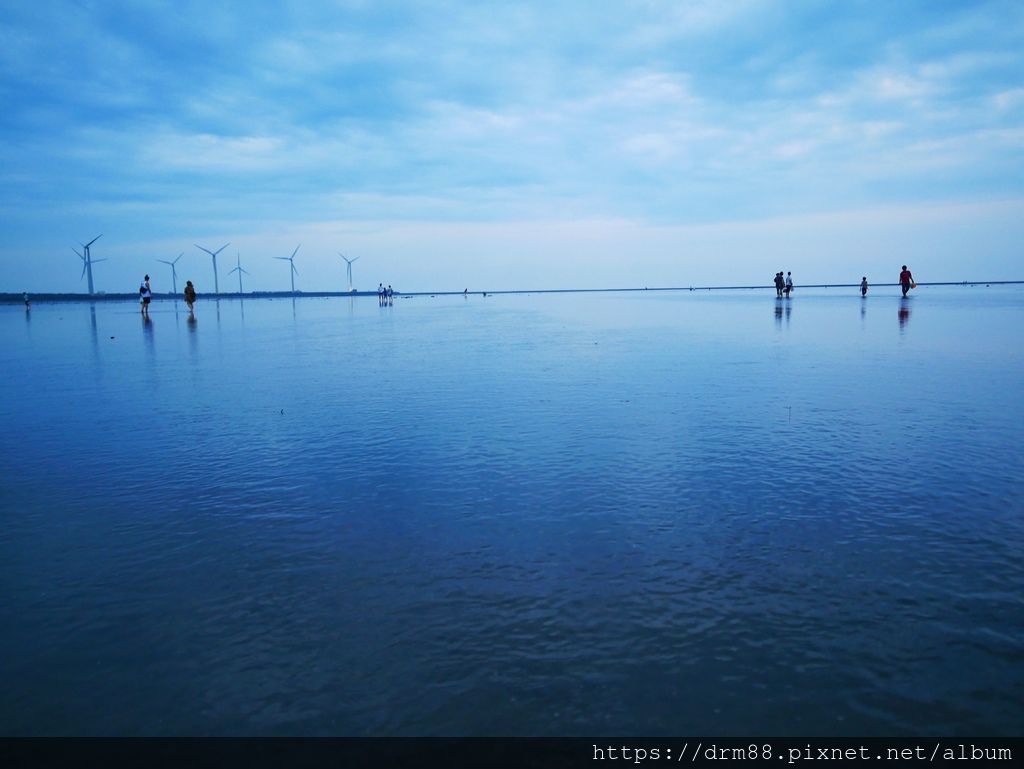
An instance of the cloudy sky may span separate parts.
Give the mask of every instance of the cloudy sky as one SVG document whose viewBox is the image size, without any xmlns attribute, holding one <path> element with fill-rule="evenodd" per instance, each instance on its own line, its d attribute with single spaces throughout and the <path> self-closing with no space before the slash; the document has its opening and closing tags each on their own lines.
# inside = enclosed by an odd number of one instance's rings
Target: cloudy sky
<svg viewBox="0 0 1024 769">
<path fill-rule="evenodd" d="M 766 283 L 777 269 L 792 269 L 799 282 L 891 280 L 906 261 L 921 280 L 1024 279 L 1024 2 L 1004 2 L 759 2 L 556 2 L 186 2 L 35 1 L 0 5 L 0 291 L 85 291 L 80 262 L 71 249 L 102 233 L 94 247 L 96 290 L 132 291 L 146 271 L 168 290 L 170 269 L 156 262 L 183 253 L 178 274 L 211 291 L 212 265 L 193 243 L 214 249 L 231 242 L 220 258 L 221 289 L 237 257 L 251 274 L 245 290 L 288 288 L 286 257 L 298 245 L 299 290 L 345 289 L 340 250 L 354 257 L 357 288 L 391 282 L 397 289 L 422 290 Z"/>
</svg>

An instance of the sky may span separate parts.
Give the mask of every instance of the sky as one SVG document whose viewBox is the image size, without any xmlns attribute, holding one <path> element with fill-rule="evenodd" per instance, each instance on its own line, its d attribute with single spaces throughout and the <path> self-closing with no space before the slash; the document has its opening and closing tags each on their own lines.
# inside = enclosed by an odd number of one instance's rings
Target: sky
<svg viewBox="0 0 1024 769">
<path fill-rule="evenodd" d="M 796 283 L 893 281 L 905 262 L 920 280 L 1024 279 L 1024 2 L 747 1 L 529 2 L 192 2 L 35 0 L 0 5 L 0 291 L 85 292 L 81 261 L 73 250 L 102 233 L 92 250 L 97 291 L 134 291 L 144 273 L 153 275 L 155 291 L 171 290 L 170 259 L 200 292 L 213 290 L 212 260 L 194 244 L 217 250 L 221 291 L 237 290 L 236 263 L 245 268 L 244 291 L 289 289 L 287 258 L 295 248 L 298 290 L 347 290 L 342 252 L 352 258 L 356 289 L 373 290 L 380 281 L 406 291 L 766 284 L 779 269 L 792 270 Z"/>
</svg>

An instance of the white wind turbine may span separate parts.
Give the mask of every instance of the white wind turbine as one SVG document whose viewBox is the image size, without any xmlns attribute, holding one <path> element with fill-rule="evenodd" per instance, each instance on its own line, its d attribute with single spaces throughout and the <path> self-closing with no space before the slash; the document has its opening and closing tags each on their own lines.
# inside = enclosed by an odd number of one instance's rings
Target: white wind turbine
<svg viewBox="0 0 1024 769">
<path fill-rule="evenodd" d="M 295 289 L 294 278 L 298 273 L 294 265 L 294 258 L 301 245 L 301 244 L 298 245 L 290 257 L 273 257 L 276 259 L 288 261 L 290 262 L 291 291 L 294 295 Z"/>
<path fill-rule="evenodd" d="M 101 234 L 86 244 L 82 244 L 83 252 L 80 252 L 76 249 L 72 249 L 79 257 L 83 262 L 83 269 L 82 276 L 88 275 L 88 290 L 90 295 L 94 295 L 94 287 L 92 269 L 92 264 L 107 260 L 103 259 L 92 260 L 90 246 L 103 235 Z"/>
<path fill-rule="evenodd" d="M 343 254 L 339 252 L 339 256 L 347 263 L 348 292 L 354 292 L 352 274 L 352 264 L 361 257 L 357 257 L 350 259 Z"/>
<path fill-rule="evenodd" d="M 216 256 L 230 244 L 227 243 L 215 252 L 207 249 L 194 243 L 194 246 L 207 253 L 212 256 L 215 281 L 215 293 L 219 293 L 219 286 L 216 261 Z"/>
<path fill-rule="evenodd" d="M 251 274 L 242 268 L 240 264 L 240 254 L 236 253 L 237 266 L 228 273 L 229 275 L 235 272 L 238 272 L 239 286 L 239 294 L 243 294 L 242 281 L 242 274 Z"/>
<path fill-rule="evenodd" d="M 171 266 L 172 270 L 172 281 L 173 291 L 175 295 L 177 294 L 176 281 L 176 262 L 183 256 L 183 252 L 179 256 L 172 261 L 159 259 L 157 261 Z"/>
</svg>

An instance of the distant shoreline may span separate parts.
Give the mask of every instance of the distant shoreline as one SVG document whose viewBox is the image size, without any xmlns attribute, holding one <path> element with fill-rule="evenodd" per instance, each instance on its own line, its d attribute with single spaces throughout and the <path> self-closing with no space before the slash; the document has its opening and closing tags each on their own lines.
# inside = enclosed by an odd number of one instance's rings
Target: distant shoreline
<svg viewBox="0 0 1024 769">
<path fill-rule="evenodd" d="M 654 287 L 529 289 L 502 289 L 482 291 L 437 291 L 393 292 L 397 297 L 450 296 L 471 295 L 475 296 L 494 295 L 637 292 L 657 291 L 662 292 L 722 291 L 741 290 L 774 290 L 775 285 L 747 285 L 743 286 L 688 286 Z M 377 291 L 333 292 L 292 292 L 254 291 L 249 293 L 198 294 L 198 300 L 277 299 L 359 297 L 377 297 Z M 87 302 L 134 301 L 138 299 L 138 293 L 98 293 L 93 295 L 77 293 L 28 293 L 31 302 Z M 918 287 L 935 286 L 983 286 L 1024 284 L 1024 280 L 973 280 L 969 281 L 919 282 Z M 831 283 L 827 284 L 799 284 L 796 289 L 860 288 L 860 283 Z M 24 295 L 20 293 L 0 293 L 0 304 L 22 304 Z M 154 293 L 153 299 L 183 299 L 182 294 Z M 873 283 L 870 288 L 898 287 L 900 283 Z"/>
</svg>

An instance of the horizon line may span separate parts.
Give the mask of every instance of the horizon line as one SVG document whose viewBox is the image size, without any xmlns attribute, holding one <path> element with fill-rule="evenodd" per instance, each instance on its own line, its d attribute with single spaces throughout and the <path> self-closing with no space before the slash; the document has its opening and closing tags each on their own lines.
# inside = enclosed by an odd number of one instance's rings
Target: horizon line
<svg viewBox="0 0 1024 769">
<path fill-rule="evenodd" d="M 680 286 L 522 289 L 411 291 L 393 291 L 398 296 L 497 295 L 563 293 L 599 293 L 661 291 L 718 291 L 775 289 L 775 285 L 739 285 L 735 286 Z M 248 293 L 232 292 L 196 293 L 201 297 L 220 299 L 254 298 L 341 297 L 354 297 L 377 296 L 377 290 L 331 291 L 296 291 L 254 290 Z M 121 301 L 135 299 L 138 295 L 134 292 L 98 292 L 93 294 L 66 292 L 33 293 L 29 292 L 9 293 L 0 293 L 0 303 L 22 302 L 25 293 L 34 301 Z M 917 287 L 940 286 L 1017 285 L 1024 284 L 1024 280 L 966 280 L 962 281 L 933 281 L 916 283 Z M 826 283 L 822 284 L 797 284 L 794 289 L 860 288 L 861 283 Z M 153 292 L 153 299 L 179 298 L 180 294 L 171 292 Z M 868 287 L 899 287 L 900 282 L 890 283 L 870 283 Z"/>
</svg>

